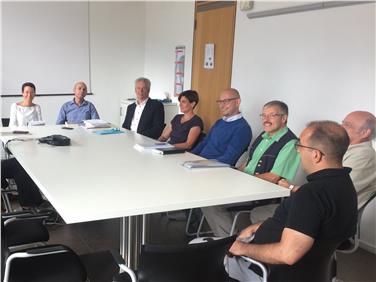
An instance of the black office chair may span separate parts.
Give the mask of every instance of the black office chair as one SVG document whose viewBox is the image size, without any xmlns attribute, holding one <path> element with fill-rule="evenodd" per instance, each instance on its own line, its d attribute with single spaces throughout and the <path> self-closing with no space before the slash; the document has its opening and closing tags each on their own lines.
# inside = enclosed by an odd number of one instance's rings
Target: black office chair
<svg viewBox="0 0 376 282">
<path fill-rule="evenodd" d="M 61 245 L 48 245 L 33 247 L 20 247 L 20 245 L 28 244 L 38 242 L 44 242 L 48 240 L 49 235 L 44 222 L 49 215 L 35 215 L 24 213 L 2 216 L 2 223 L 1 238 L 2 242 L 1 246 L 2 282 L 43 282 L 58 281 L 83 282 L 87 280 L 87 276 L 86 271 L 79 258 L 72 250 L 65 246 Z M 12 248 L 17 246 L 16 250 Z"/>
<path fill-rule="evenodd" d="M 3 118 L 1 119 L 2 123 L 3 128 L 4 127 L 8 127 L 10 122 L 10 118 Z"/>
<path fill-rule="evenodd" d="M 336 252 L 340 253 L 349 254 L 353 253 L 357 250 L 359 246 L 360 236 L 360 227 L 362 219 L 363 214 L 366 208 L 376 197 L 376 192 L 373 192 L 369 197 L 365 203 L 363 205 L 358 211 L 358 217 L 356 233 L 353 237 L 350 238 L 340 244 L 337 249 Z M 333 282 L 336 278 L 337 274 L 337 260 L 335 255 L 332 267 L 333 277 Z"/>
<path fill-rule="evenodd" d="M 56 282 L 60 281 L 63 282 L 67 281 L 74 282 L 83 282 L 87 281 L 87 275 L 84 267 L 76 254 L 72 250 L 65 246 L 61 245 L 53 245 L 30 248 L 13 252 L 10 251 L 7 244 L 6 239 L 2 237 L 2 244 L 1 248 L 2 256 L 2 282 L 48 282 L 52 281 Z"/>
<path fill-rule="evenodd" d="M 199 244 L 193 244 L 181 246 L 166 246 L 144 245 L 141 251 L 139 267 L 137 273 L 138 281 L 143 282 L 193 282 L 206 282 L 210 281 L 223 282 L 230 280 L 224 268 L 223 262 L 226 254 L 231 245 L 235 241 L 235 236 Z M 128 274 L 123 273 L 114 277 L 115 282 L 135 281 L 130 278 Z"/>
<path fill-rule="evenodd" d="M 358 248 L 359 247 L 360 235 L 360 227 L 363 214 L 367 206 L 374 200 L 376 196 L 376 192 L 373 192 L 369 197 L 367 200 L 363 205 L 358 211 L 358 217 L 356 233 L 353 237 L 345 241 L 338 247 L 337 251 L 343 253 L 347 253 L 347 254 L 355 252 Z"/>
<path fill-rule="evenodd" d="M 35 214 L 30 211 L 22 211 L 18 212 L 6 213 L 1 215 L 1 225 L 2 223 L 1 236 L 7 239 L 7 243 L 8 247 L 12 247 L 26 244 L 47 242 L 49 239 L 49 234 L 47 229 L 45 225 L 46 224 L 46 220 L 50 217 L 50 213 L 47 212 Z"/>
<path fill-rule="evenodd" d="M 334 275 L 333 263 L 334 261 L 334 253 L 339 243 L 322 243 L 313 246 L 312 248 L 305 256 L 292 266 L 286 265 L 274 265 L 261 263 L 255 260 L 245 257 L 242 258 L 252 263 L 250 269 L 261 277 L 263 282 L 269 281 L 270 282 L 278 281 L 279 282 L 283 281 L 300 282 L 302 281 L 307 282 L 331 282 Z"/>
<path fill-rule="evenodd" d="M 13 194 L 17 192 L 17 189 L 16 189 L 12 187 L 9 187 L 5 188 L 1 188 L 1 196 L 6 213 L 7 212 L 11 212 L 13 211 L 9 198 L 9 194 Z M 7 127 L 9 126 L 10 118 L 3 118 L 1 119 L 2 123 L 2 127 Z M 6 150 L 5 153 L 5 158 L 9 158 L 9 155 Z M 13 186 L 14 186 L 14 181 L 12 178 L 10 181 Z M 4 151 L 4 145 L 2 142 L 3 149 Z"/>
</svg>

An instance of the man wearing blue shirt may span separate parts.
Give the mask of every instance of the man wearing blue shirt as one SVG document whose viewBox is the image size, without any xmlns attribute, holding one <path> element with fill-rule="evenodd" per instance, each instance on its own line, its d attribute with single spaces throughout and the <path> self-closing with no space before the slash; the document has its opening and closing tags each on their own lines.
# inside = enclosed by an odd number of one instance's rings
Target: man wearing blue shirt
<svg viewBox="0 0 376 282">
<path fill-rule="evenodd" d="M 83 120 L 94 119 L 99 119 L 99 116 L 94 105 L 90 102 L 84 99 L 87 94 L 87 87 L 84 82 L 80 81 L 75 84 L 74 89 L 74 99 L 65 103 L 61 108 L 57 119 L 56 124 L 63 124 L 66 122 L 70 124 L 80 124 Z"/>
<path fill-rule="evenodd" d="M 220 98 L 217 102 L 220 111 L 223 117 L 220 119 L 213 125 L 206 138 L 191 151 L 192 153 L 208 159 L 215 159 L 219 161 L 230 165 L 234 165 L 246 149 L 249 144 L 252 137 L 252 133 L 251 128 L 240 112 L 239 108 L 241 101 L 239 93 L 236 89 L 231 88 L 221 91 Z"/>
</svg>

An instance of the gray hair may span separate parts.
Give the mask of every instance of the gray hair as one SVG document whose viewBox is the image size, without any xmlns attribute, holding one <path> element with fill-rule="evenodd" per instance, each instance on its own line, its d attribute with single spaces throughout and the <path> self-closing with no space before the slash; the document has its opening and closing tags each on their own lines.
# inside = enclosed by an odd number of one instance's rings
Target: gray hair
<svg viewBox="0 0 376 282">
<path fill-rule="evenodd" d="M 148 90 L 150 91 L 151 84 L 150 80 L 144 77 L 140 77 L 135 80 L 135 84 L 137 84 L 139 82 L 143 82 Z"/>
<path fill-rule="evenodd" d="M 272 100 L 274 101 L 271 101 L 267 103 L 262 107 L 266 108 L 264 107 L 276 106 L 280 109 L 281 113 L 285 115 L 288 115 L 288 108 L 287 104 L 281 101 L 276 100 Z"/>
<path fill-rule="evenodd" d="M 371 132 L 370 136 L 370 140 L 375 139 L 376 137 L 376 117 L 372 115 L 371 115 L 367 118 L 366 118 L 361 128 L 361 130 L 365 130 L 369 129 Z"/>
</svg>

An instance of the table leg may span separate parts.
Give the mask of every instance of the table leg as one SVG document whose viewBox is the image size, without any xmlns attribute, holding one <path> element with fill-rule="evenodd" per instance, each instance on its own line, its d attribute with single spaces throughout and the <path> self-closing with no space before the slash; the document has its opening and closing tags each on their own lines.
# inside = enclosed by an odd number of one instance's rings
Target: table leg
<svg viewBox="0 0 376 282">
<path fill-rule="evenodd" d="M 139 256 L 141 249 L 141 244 L 145 242 L 145 238 L 144 233 L 145 229 L 144 216 L 132 216 L 127 218 L 125 217 L 121 218 L 120 227 L 120 254 L 124 259 L 126 265 L 132 269 L 137 269 L 139 261 Z"/>
<path fill-rule="evenodd" d="M 127 244 L 126 237 L 128 233 L 128 217 L 122 217 L 120 220 L 120 254 L 124 259 L 127 266 L 129 265 L 129 259 L 127 255 L 127 248 L 128 250 Z"/>
</svg>

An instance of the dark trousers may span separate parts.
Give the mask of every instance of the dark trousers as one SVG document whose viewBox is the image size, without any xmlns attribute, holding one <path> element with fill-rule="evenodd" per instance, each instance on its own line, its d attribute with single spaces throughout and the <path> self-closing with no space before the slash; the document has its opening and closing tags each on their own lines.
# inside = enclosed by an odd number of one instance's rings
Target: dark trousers
<svg viewBox="0 0 376 282">
<path fill-rule="evenodd" d="M 21 206 L 39 206 L 43 201 L 43 200 L 38 188 L 34 182 L 19 163 L 16 159 L 12 158 L 11 159 L 1 160 L 1 187 L 4 188 L 8 186 L 6 178 L 12 178 L 15 180 L 17 187 L 19 198 L 18 198 Z"/>
</svg>

